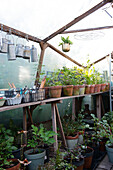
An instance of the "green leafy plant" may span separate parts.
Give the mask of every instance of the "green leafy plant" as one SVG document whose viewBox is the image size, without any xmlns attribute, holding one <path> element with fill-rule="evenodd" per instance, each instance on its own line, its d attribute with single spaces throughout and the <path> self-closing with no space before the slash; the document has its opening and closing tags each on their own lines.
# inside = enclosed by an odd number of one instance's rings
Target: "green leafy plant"
<svg viewBox="0 0 113 170">
<path fill-rule="evenodd" d="M 62 143 L 59 143 L 58 148 L 56 151 L 56 155 L 55 158 L 51 159 L 51 163 L 53 164 L 52 169 L 59 170 L 65 169 L 66 170 L 72 170 L 72 169 L 77 167 L 74 165 L 71 164 L 73 163 L 68 163 L 64 158 L 63 153 L 64 155 L 66 154 L 61 152 L 60 150 L 61 144 Z"/>
<path fill-rule="evenodd" d="M 11 162 L 7 160 L 10 158 L 11 158 L 15 157 L 12 155 L 12 151 L 18 149 L 14 146 L 13 145 L 14 141 L 14 137 L 12 135 L 11 137 L 11 132 L 8 128 L 7 130 L 3 125 L 0 125 L 0 170 L 3 170 L 4 169 L 3 166 L 10 165 Z"/>
<path fill-rule="evenodd" d="M 58 69 L 57 71 L 53 72 L 49 75 L 46 76 L 46 81 L 45 85 L 46 87 L 53 86 L 61 86 L 62 84 L 62 82 L 60 80 L 60 74 L 59 76 L 60 72 Z"/>
<path fill-rule="evenodd" d="M 28 139 L 28 145 L 26 146 L 33 148 L 33 153 L 35 153 L 37 148 L 41 145 L 47 144 L 48 145 L 53 144 L 55 141 L 53 137 L 53 136 L 57 134 L 53 131 L 48 131 L 44 128 L 42 124 L 41 123 L 38 129 L 38 127 L 33 125 L 31 126 L 32 128 L 32 139 Z"/>
<path fill-rule="evenodd" d="M 69 36 L 65 38 L 61 36 L 61 38 L 62 42 L 58 44 L 60 45 L 59 46 L 65 43 L 72 44 L 73 44 L 71 40 L 69 40 Z"/>
</svg>

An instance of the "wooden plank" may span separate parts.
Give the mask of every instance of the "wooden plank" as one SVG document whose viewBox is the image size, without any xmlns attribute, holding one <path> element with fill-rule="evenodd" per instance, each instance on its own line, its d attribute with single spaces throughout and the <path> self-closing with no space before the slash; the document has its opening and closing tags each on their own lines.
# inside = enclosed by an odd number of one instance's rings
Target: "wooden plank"
<svg viewBox="0 0 113 170">
<path fill-rule="evenodd" d="M 0 107 L 0 112 L 6 111 L 7 110 L 11 110 L 19 108 L 22 108 L 28 106 L 32 106 L 36 108 L 38 105 L 42 105 L 44 103 L 48 104 L 46 103 L 56 102 L 60 100 L 68 99 L 75 98 L 79 98 L 84 97 L 89 95 L 93 95 L 91 96 L 105 93 L 108 93 L 110 91 L 106 91 L 104 92 L 95 93 L 91 94 L 87 94 L 74 96 L 67 96 L 58 98 L 54 98 L 46 99 L 41 101 L 33 102 L 26 103 L 22 103 L 18 105 L 4 106 Z"/>
<path fill-rule="evenodd" d="M 98 119 L 101 120 L 101 95 L 96 95 L 96 111 Z"/>
<path fill-rule="evenodd" d="M 109 0 L 104 0 L 102 1 L 98 4 L 89 10 L 84 13 L 73 20 L 72 21 L 61 28 L 47 37 L 42 41 L 46 42 L 51 39 L 57 35 L 61 33 L 73 25 L 80 21 L 87 16 L 91 14 L 103 6 L 109 2 L 111 1 Z"/>
<path fill-rule="evenodd" d="M 57 127 L 56 120 L 56 116 L 55 103 L 53 103 L 51 104 L 52 118 L 52 122 L 53 130 L 56 134 L 57 132 Z M 55 152 L 58 148 L 58 146 L 57 135 L 55 135 L 54 138 L 56 142 L 54 144 L 54 150 Z"/>
<path fill-rule="evenodd" d="M 26 108 L 24 106 L 23 111 L 23 130 L 26 131 L 27 131 L 27 121 Z M 24 133 L 24 143 L 27 144 L 27 133 Z"/>
<path fill-rule="evenodd" d="M 72 103 L 72 120 L 75 120 L 76 111 L 75 110 L 75 98 L 73 98 Z"/>
<path fill-rule="evenodd" d="M 60 116 L 56 102 L 55 104 L 56 113 L 58 120 L 59 126 L 61 134 L 63 141 L 65 147 L 67 148 L 67 145 L 64 133 L 61 121 Z"/>
<path fill-rule="evenodd" d="M 113 28 L 113 26 L 104 26 L 104 27 L 90 28 L 85 29 L 71 30 L 62 32 L 61 34 L 73 33 L 84 32 L 98 30 L 109 29 Z"/>
</svg>

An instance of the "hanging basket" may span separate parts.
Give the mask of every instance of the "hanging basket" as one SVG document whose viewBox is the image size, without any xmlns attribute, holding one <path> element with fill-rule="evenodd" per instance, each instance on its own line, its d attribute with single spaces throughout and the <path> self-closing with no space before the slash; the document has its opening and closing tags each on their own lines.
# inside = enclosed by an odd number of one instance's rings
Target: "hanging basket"
<svg viewBox="0 0 113 170">
<path fill-rule="evenodd" d="M 62 51 L 66 52 L 70 51 L 70 44 L 69 43 L 65 43 L 63 44 L 62 45 Z"/>
</svg>

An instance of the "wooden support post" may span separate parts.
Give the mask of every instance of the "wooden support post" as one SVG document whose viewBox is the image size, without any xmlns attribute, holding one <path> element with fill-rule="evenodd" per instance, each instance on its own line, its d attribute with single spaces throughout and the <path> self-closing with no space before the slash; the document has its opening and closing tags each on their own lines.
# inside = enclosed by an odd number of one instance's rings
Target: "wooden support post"
<svg viewBox="0 0 113 170">
<path fill-rule="evenodd" d="M 72 120 L 75 120 L 76 111 L 75 110 L 75 98 L 73 98 L 72 103 Z"/>
<path fill-rule="evenodd" d="M 101 101 L 102 111 L 102 115 L 106 114 L 105 113 L 104 104 L 103 103 L 102 94 L 101 97 Z"/>
<path fill-rule="evenodd" d="M 53 130 L 56 134 L 57 132 L 57 127 L 56 120 L 56 116 L 55 103 L 51 103 L 52 117 L 52 122 Z M 57 135 L 55 135 L 54 138 L 56 142 L 54 144 L 54 150 L 55 152 L 58 148 Z"/>
<path fill-rule="evenodd" d="M 101 120 L 101 95 L 99 94 L 97 95 L 96 96 L 96 110 L 98 119 Z"/>
<path fill-rule="evenodd" d="M 26 131 L 27 131 L 27 118 L 26 111 L 26 107 L 23 107 L 23 130 Z M 25 133 L 24 136 L 24 143 L 27 144 L 27 133 Z"/>
<path fill-rule="evenodd" d="M 60 116 L 56 102 L 55 105 L 56 113 L 58 120 L 59 126 L 61 134 L 63 141 L 65 147 L 67 147 L 67 143 L 66 142 L 64 133 L 61 121 Z"/>
<path fill-rule="evenodd" d="M 44 56 L 45 50 L 48 46 L 46 43 L 41 42 L 40 44 L 41 50 L 40 58 L 38 67 L 36 75 L 35 85 L 37 85 L 39 81 L 40 75 L 41 70 Z"/>
<path fill-rule="evenodd" d="M 31 123 L 32 124 L 33 124 L 32 115 L 28 106 L 26 107 L 29 118 L 29 119 Z"/>
</svg>

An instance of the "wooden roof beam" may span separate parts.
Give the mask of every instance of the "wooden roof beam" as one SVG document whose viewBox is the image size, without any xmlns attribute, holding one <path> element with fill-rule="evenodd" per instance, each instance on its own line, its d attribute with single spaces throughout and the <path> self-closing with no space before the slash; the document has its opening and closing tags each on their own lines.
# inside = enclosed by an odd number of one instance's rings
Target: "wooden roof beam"
<svg viewBox="0 0 113 170">
<path fill-rule="evenodd" d="M 102 1 L 98 4 L 86 12 L 76 18 L 69 23 L 58 30 L 50 35 L 44 39 L 42 40 L 45 42 L 46 42 L 54 37 L 59 34 L 63 32 L 70 27 L 78 22 L 84 18 L 97 10 L 102 7 L 109 2 L 111 2 L 111 0 L 104 0 Z"/>
<path fill-rule="evenodd" d="M 30 40 L 35 42 L 40 43 L 42 40 L 36 37 L 32 36 L 28 34 L 15 29 L 7 26 L 3 24 L 0 23 L 0 30 L 8 33 L 11 34 L 24 38 L 28 40 Z"/>
<path fill-rule="evenodd" d="M 89 31 L 100 30 L 105 29 L 109 29 L 113 28 L 113 26 L 105 26 L 103 27 L 92 28 L 82 29 L 75 30 L 65 31 L 60 34 L 74 33 L 83 32 Z"/>
</svg>

